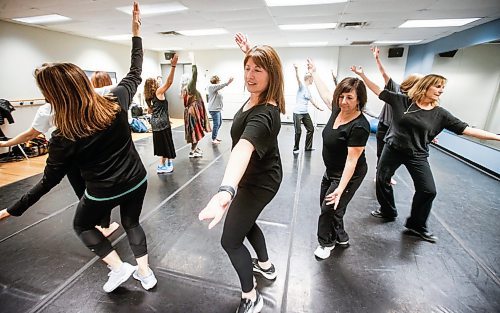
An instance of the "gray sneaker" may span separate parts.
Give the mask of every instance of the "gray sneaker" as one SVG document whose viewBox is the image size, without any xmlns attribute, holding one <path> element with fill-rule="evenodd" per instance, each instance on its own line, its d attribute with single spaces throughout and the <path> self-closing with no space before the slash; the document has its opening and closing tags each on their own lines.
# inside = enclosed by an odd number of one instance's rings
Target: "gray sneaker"
<svg viewBox="0 0 500 313">
<path fill-rule="evenodd" d="M 114 272 L 112 269 L 108 275 L 109 276 L 108 281 L 104 284 L 103 288 L 105 292 L 109 293 L 113 291 L 124 282 L 129 278 L 136 269 L 136 267 L 131 265 L 131 264 L 124 262 L 123 262 L 119 270 Z"/>
<path fill-rule="evenodd" d="M 150 268 L 149 270 L 149 274 L 144 277 L 140 276 L 138 272 L 138 269 L 136 269 L 133 274 L 133 278 L 134 278 L 142 283 L 141 284 L 145 290 L 148 290 L 156 286 L 157 282 L 157 280 L 152 270 Z"/>
</svg>

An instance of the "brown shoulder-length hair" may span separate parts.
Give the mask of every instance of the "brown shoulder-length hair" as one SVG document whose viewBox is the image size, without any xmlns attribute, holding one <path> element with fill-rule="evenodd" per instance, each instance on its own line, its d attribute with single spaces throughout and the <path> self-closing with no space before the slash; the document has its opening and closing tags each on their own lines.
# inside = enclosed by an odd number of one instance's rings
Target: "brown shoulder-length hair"
<svg viewBox="0 0 500 313">
<path fill-rule="evenodd" d="M 362 80 L 354 77 L 345 77 L 336 87 L 333 95 L 332 104 L 333 107 L 339 107 L 339 99 L 342 94 L 348 92 L 355 91 L 358 102 L 358 110 L 363 111 L 365 107 L 367 100 L 367 93 L 365 84 Z"/>
<path fill-rule="evenodd" d="M 263 103 L 276 102 L 279 109 L 280 113 L 285 114 L 284 85 L 282 66 L 280 59 L 276 51 L 272 47 L 265 45 L 253 47 L 246 55 L 244 61 L 244 66 L 246 66 L 247 62 L 251 57 L 255 64 L 267 71 L 269 78 L 268 88 L 259 95 L 259 103 Z"/>
<path fill-rule="evenodd" d="M 118 103 L 111 97 L 105 97 L 101 96 L 95 92 L 91 83 L 84 72 L 76 65 L 69 63 L 53 63 L 51 64 L 45 64 L 41 67 L 36 69 L 34 75 L 38 86 L 47 102 L 51 103 L 54 114 L 54 124 L 61 135 L 66 138 L 73 141 L 82 138 L 90 136 L 99 131 L 106 129 L 113 121 L 116 115 L 121 109 Z"/>
<path fill-rule="evenodd" d="M 91 82 L 94 88 L 99 88 L 112 85 L 112 81 L 110 76 L 107 72 L 101 71 L 95 71 L 91 76 Z"/>
<path fill-rule="evenodd" d="M 148 106 L 152 108 L 152 99 L 155 97 L 156 91 L 159 87 L 158 81 L 156 79 L 152 78 L 148 78 L 145 82 L 144 87 L 144 94 L 145 100 Z"/>
<path fill-rule="evenodd" d="M 215 75 L 211 77 L 210 82 L 210 83 L 214 84 L 218 84 L 220 82 L 220 78 L 216 75 Z"/>
<path fill-rule="evenodd" d="M 400 88 L 401 92 L 405 94 L 408 94 L 409 90 L 424 76 L 422 74 L 414 73 L 412 74 L 411 74 L 401 83 Z"/>
<path fill-rule="evenodd" d="M 411 100 L 415 102 L 419 102 L 425 98 L 427 90 L 432 86 L 441 85 L 445 85 L 447 81 L 445 77 L 435 74 L 428 74 L 422 78 L 409 90 L 408 95 Z M 432 101 L 431 105 L 436 106 L 439 104 L 439 100 L 437 100 L 433 102 Z"/>
</svg>

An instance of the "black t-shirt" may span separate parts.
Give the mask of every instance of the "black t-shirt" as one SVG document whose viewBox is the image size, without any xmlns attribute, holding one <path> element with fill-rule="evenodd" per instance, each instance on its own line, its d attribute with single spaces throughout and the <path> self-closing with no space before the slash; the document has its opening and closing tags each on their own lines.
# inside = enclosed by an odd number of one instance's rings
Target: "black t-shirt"
<svg viewBox="0 0 500 313">
<path fill-rule="evenodd" d="M 386 103 L 385 103 L 379 116 L 379 121 L 388 127 L 391 125 L 392 117 L 392 110 L 390 105 Z M 384 89 L 398 93 L 400 93 L 400 85 L 395 82 L 394 82 L 391 77 L 385 86 Z"/>
<path fill-rule="evenodd" d="M 152 113 L 150 121 L 151 126 L 153 131 L 160 131 L 165 129 L 170 128 L 170 124 L 168 110 L 168 102 L 166 98 L 164 100 L 160 100 L 154 95 L 152 102 Z"/>
<path fill-rule="evenodd" d="M 365 147 L 370 133 L 370 124 L 362 113 L 356 118 L 348 123 L 340 126 L 336 129 L 333 129 L 334 122 L 340 111 L 339 107 L 334 107 L 330 118 L 322 132 L 323 142 L 323 149 L 322 153 L 324 163 L 326 167 L 326 172 L 329 177 L 341 177 L 346 163 L 348 152 L 348 147 Z M 366 163 L 365 152 L 363 151 L 358 160 L 355 170 L 354 175 L 358 174 Z"/>
<path fill-rule="evenodd" d="M 240 139 L 246 139 L 255 147 L 246 170 L 239 184 L 240 187 L 256 187 L 265 189 L 274 192 L 278 191 L 282 178 L 282 167 L 277 138 L 281 127 L 280 113 L 278 107 L 270 104 L 262 104 L 253 107 L 246 111 L 242 111 L 244 106 L 234 115 L 233 123 L 231 129 L 232 144 L 233 149 Z"/>
<path fill-rule="evenodd" d="M 396 93 L 385 90 L 379 94 L 379 99 L 391 105 L 393 113 L 393 120 L 385 139 L 386 143 L 390 145 L 391 147 L 411 156 L 428 156 L 429 153 L 428 144 L 444 129 L 450 130 L 460 136 L 468 125 L 454 116 L 444 108 L 437 106 L 430 110 L 422 110 L 406 95 Z"/>
</svg>

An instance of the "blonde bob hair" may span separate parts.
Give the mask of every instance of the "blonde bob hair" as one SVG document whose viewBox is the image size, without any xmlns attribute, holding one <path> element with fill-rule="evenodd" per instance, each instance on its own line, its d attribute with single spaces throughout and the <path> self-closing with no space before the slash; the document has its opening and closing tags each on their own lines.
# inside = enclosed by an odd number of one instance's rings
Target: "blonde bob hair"
<svg viewBox="0 0 500 313">
<path fill-rule="evenodd" d="M 421 102 L 426 96 L 426 92 L 431 86 L 444 85 L 446 84 L 447 80 L 446 78 L 440 75 L 434 74 L 428 74 L 422 78 L 409 90 L 408 95 L 410 99 L 415 102 Z M 439 104 L 438 100 L 431 102 L 431 105 L 436 106 Z"/>
<path fill-rule="evenodd" d="M 101 96 L 95 92 L 90 81 L 84 72 L 77 66 L 71 63 L 47 63 L 36 69 L 34 74 L 36 82 L 46 101 L 50 103 L 54 112 L 54 124 L 57 128 L 57 132 L 64 137 L 72 141 L 90 136 L 109 127 L 116 117 L 121 108 L 114 98 L 110 96 Z"/>
</svg>

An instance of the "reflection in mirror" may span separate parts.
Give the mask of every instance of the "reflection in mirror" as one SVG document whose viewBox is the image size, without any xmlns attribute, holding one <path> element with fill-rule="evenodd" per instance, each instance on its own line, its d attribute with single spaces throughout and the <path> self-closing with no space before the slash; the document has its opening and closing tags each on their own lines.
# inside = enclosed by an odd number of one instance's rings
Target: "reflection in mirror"
<svg viewBox="0 0 500 313">
<path fill-rule="evenodd" d="M 471 126 L 486 130 L 495 133 L 500 134 L 500 41 L 496 41 L 439 54 L 435 56 L 432 72 L 446 77 L 448 81 L 444 92 L 441 98 L 440 105 Z M 469 139 L 500 150 L 500 141 L 485 141 L 467 137 Z"/>
</svg>

